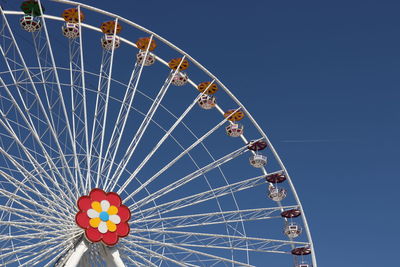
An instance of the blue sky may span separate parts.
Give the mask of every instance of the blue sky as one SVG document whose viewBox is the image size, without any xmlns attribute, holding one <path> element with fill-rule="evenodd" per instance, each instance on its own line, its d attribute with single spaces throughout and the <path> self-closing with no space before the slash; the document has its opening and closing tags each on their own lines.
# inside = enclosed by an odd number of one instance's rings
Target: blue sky
<svg viewBox="0 0 400 267">
<path fill-rule="evenodd" d="M 319 264 L 324 267 L 343 266 L 392 266 L 397 261 L 396 252 L 397 222 L 399 218 L 395 210 L 398 203 L 399 171 L 398 156 L 400 127 L 399 94 L 400 49 L 399 18 L 400 1 L 382 1 L 361 0 L 345 1 L 257 1 L 182 1 L 124 1 L 120 0 L 108 1 L 84 1 L 91 5 L 116 13 L 150 29 L 164 37 L 187 52 L 220 78 L 243 103 L 266 132 L 283 160 L 293 180 L 308 217 Z"/>
</svg>

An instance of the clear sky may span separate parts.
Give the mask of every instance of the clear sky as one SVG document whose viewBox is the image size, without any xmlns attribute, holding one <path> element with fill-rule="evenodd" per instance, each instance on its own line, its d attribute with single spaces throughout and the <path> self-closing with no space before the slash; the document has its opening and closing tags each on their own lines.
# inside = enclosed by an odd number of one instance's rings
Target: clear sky
<svg viewBox="0 0 400 267">
<path fill-rule="evenodd" d="M 326 267 L 347 266 L 351 267 L 394 266 L 398 259 L 397 254 L 398 222 L 400 218 L 397 214 L 399 180 L 400 118 L 399 102 L 400 66 L 400 0 L 350 0 L 324 1 L 312 0 L 262 1 L 250 0 L 244 1 L 210 0 L 194 1 L 182 0 L 166 1 L 88 0 L 82 2 L 113 12 L 130 19 L 159 34 L 187 52 L 220 78 L 243 103 L 266 132 L 283 160 L 292 178 L 306 212 L 313 237 L 319 266 Z M 12 1 L 1 1 L 6 6 Z"/>
</svg>

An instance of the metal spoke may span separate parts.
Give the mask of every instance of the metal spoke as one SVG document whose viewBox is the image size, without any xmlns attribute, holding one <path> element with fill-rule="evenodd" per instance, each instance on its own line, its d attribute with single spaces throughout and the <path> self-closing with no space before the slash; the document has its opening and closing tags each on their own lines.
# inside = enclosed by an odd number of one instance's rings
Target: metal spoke
<svg viewBox="0 0 400 267">
<path fill-rule="evenodd" d="M 160 259 L 168 261 L 183 267 L 190 266 L 194 266 L 196 265 L 192 265 L 186 262 L 182 262 L 171 258 L 164 255 L 156 252 L 152 250 L 145 248 L 147 247 L 142 246 L 136 242 L 131 242 L 129 240 L 127 241 L 122 241 L 128 245 L 131 245 L 144 251 L 149 254 L 153 257 L 160 258 Z M 158 242 L 153 242 L 156 243 Z"/>
<path fill-rule="evenodd" d="M 136 63 L 132 71 L 125 95 L 118 115 L 117 122 L 114 128 L 107 150 L 105 154 L 106 158 L 102 167 L 102 172 L 106 170 L 107 166 L 103 166 L 108 163 L 108 169 L 106 177 L 103 187 L 108 190 L 109 183 L 108 185 L 110 175 L 115 158 L 122 139 L 128 117 L 131 110 L 132 103 L 134 98 L 136 94 L 137 88 L 145 65 Z M 144 59 L 148 55 L 151 42 L 154 39 L 151 35 L 150 40 L 145 52 Z M 108 158 L 111 158 L 110 163 L 106 162 Z"/>
<path fill-rule="evenodd" d="M 174 182 L 170 184 L 150 195 L 136 202 L 133 206 L 136 207 L 140 207 L 145 205 L 151 201 L 153 201 L 170 192 L 184 185 L 200 176 L 217 167 L 239 156 L 248 151 L 247 146 L 244 146 L 240 148 L 211 163 Z M 133 193 L 124 199 L 125 201 L 132 197 Z"/>
<path fill-rule="evenodd" d="M 175 243 L 161 242 L 137 236 L 132 237 L 137 240 L 141 241 L 144 243 L 149 243 L 156 244 L 160 246 L 163 246 L 183 251 L 189 253 L 187 254 L 197 255 L 215 260 L 217 264 L 218 263 L 222 263 L 225 262 L 242 266 L 253 266 L 248 264 L 225 258 L 196 250 L 195 250 L 181 246 L 180 245 Z"/>
<path fill-rule="evenodd" d="M 141 190 L 144 188 L 156 179 L 173 165 L 180 159 L 183 157 L 195 147 L 203 141 L 214 132 L 221 126 L 226 122 L 226 121 L 232 114 L 226 118 L 219 123 L 200 138 L 198 139 L 190 146 L 175 158 L 172 160 L 160 170 L 155 174 L 139 187 L 124 200 L 127 200 L 131 198 Z M 131 181 L 134 177 L 130 177 L 124 184 L 118 192 L 122 192 L 122 190 L 121 189 L 126 187 Z M 222 164 L 215 164 L 214 168 L 218 166 Z M 240 152 L 241 152 L 245 151 L 244 147 Z M 242 153 L 239 153 L 237 156 L 241 154 Z M 235 157 L 234 155 L 231 159 Z"/>
<path fill-rule="evenodd" d="M 168 241 L 181 246 L 211 248 L 218 248 L 232 250 L 237 250 L 261 252 L 280 253 L 290 253 L 286 250 L 280 250 L 283 246 L 292 244 L 305 246 L 310 244 L 306 242 L 302 242 L 286 240 L 281 240 L 241 236 L 230 236 L 226 235 L 205 233 L 189 232 L 154 229 L 150 229 L 149 232 L 151 232 L 166 235 L 166 242 Z M 144 238 L 136 236 L 134 237 L 143 240 Z M 228 245 L 233 241 L 233 247 Z"/>
<path fill-rule="evenodd" d="M 172 82 L 172 77 L 178 73 L 179 68 L 183 61 L 185 57 L 184 56 L 175 71 L 171 70 L 171 71 L 161 88 L 153 102 L 135 135 L 131 141 L 128 148 L 126 153 L 121 161 L 118 165 L 117 169 L 111 180 L 113 180 L 114 184 L 110 189 L 113 190 L 118 182 L 123 172 L 130 160 L 136 148 L 144 134 L 160 104 Z M 119 188 L 118 193 L 123 192 Z M 126 186 L 126 183 L 122 186 L 122 187 Z"/>
<path fill-rule="evenodd" d="M 215 198 L 219 198 L 225 195 L 230 194 L 255 187 L 266 183 L 264 174 L 263 175 L 247 179 L 242 181 L 217 188 L 196 194 L 158 205 L 157 207 L 153 207 L 146 209 L 141 210 L 141 215 L 142 213 L 144 219 L 153 217 L 153 216 L 170 212 L 179 209 L 187 207 L 201 203 L 205 201 L 211 200 Z M 134 210 L 137 206 L 133 204 L 130 208 Z"/>
<path fill-rule="evenodd" d="M 3 253 L 0 255 L 0 259 L 3 258 L 16 254 L 19 252 L 20 252 L 32 249 L 36 249 L 36 248 L 48 245 L 53 245 L 60 242 L 59 238 L 61 240 L 65 238 L 64 236 L 60 236 L 58 237 L 53 238 L 50 240 L 44 240 L 36 243 L 18 247 L 17 249 L 13 249 L 13 251 L 7 253 Z M 68 238 L 71 240 L 80 234 L 75 234 L 75 236 Z M 30 255 L 26 256 L 29 257 L 29 256 Z"/>
<path fill-rule="evenodd" d="M 19 139 L 13 131 L 6 123 L 1 117 L 0 120 L 0 125 L 2 125 L 4 129 L 6 129 L 13 138 L 29 159 L 32 165 L 36 169 L 38 174 L 45 174 L 50 181 L 52 181 L 55 186 L 60 192 L 62 194 L 66 197 L 66 200 L 69 200 L 71 204 L 73 202 L 70 195 L 66 195 L 62 189 L 61 190 L 60 186 L 55 178 L 47 174 L 47 173 L 31 154 L 21 141 Z M 50 160 L 48 155 L 46 155 L 47 160 L 48 164 L 51 160 Z M 0 152 L 5 155 L 5 152 L 1 147 Z M 9 160 L 12 160 L 10 156 Z M 59 173 L 60 177 L 62 177 L 61 173 L 60 175 Z M 1 109 L 0 113 L 2 113 Z M 66 186 L 68 187 L 68 183 Z"/>
<path fill-rule="evenodd" d="M 36 265 L 43 262 L 44 261 L 56 252 L 61 249 L 63 249 L 67 246 L 66 243 L 76 238 L 76 236 L 72 236 L 63 242 L 60 242 L 53 238 L 53 242 L 47 243 L 54 245 L 49 248 L 42 251 L 30 254 L 23 257 L 19 257 L 13 260 L 6 262 L 6 264 L 10 264 L 14 262 L 19 261 L 25 258 L 32 258 L 26 262 L 23 263 L 23 265 L 27 265 L 28 266 L 34 261 L 33 265 Z M 36 246 L 36 245 L 29 248 L 30 249 L 38 246 Z"/>
<path fill-rule="evenodd" d="M 151 266 L 156 267 L 157 265 L 152 262 L 145 257 L 142 256 L 138 251 L 131 248 L 127 245 L 125 245 L 120 247 L 121 251 L 126 251 L 127 256 L 126 257 L 130 259 L 129 254 L 133 254 L 133 256 L 137 257 L 143 261 L 147 264 L 143 266 Z M 128 244 L 135 247 L 140 247 L 135 244 Z M 157 253 L 156 255 L 158 255 Z"/>
<path fill-rule="evenodd" d="M 43 196 L 45 196 L 43 191 L 48 192 L 52 196 L 53 200 L 57 200 L 62 202 L 62 198 L 54 193 L 52 189 L 48 187 L 44 182 L 43 184 L 43 179 L 38 179 L 28 171 L 8 154 L 7 152 L 0 148 L 0 153 L 7 157 L 16 169 L 25 177 L 24 180 L 20 181 L 0 170 L 0 174 L 6 179 L 12 183 L 18 186 L 21 191 L 22 187 L 27 192 L 31 192 L 40 199 L 44 199 L 48 203 L 60 207 L 63 211 L 69 212 L 68 208 L 64 208 L 60 206 L 58 202 L 53 201 Z M 35 183 L 40 185 L 41 193 L 37 187 L 36 189 Z M 27 181 L 30 186 L 25 185 Z"/>
<path fill-rule="evenodd" d="M 281 208 L 279 207 L 274 208 L 260 208 L 256 209 L 240 210 L 217 212 L 206 213 L 200 214 L 190 214 L 178 216 L 166 217 L 154 219 L 140 219 L 132 222 L 133 225 L 138 224 L 145 223 L 147 228 L 154 229 L 174 229 L 192 227 L 197 227 L 217 224 L 221 224 L 237 222 L 245 222 L 250 221 L 271 219 L 278 218 L 282 217 L 279 215 L 272 216 L 272 214 L 276 212 L 280 212 Z M 297 206 L 285 206 L 284 209 L 297 208 Z"/>
<path fill-rule="evenodd" d="M 20 61 L 24 68 L 25 73 L 29 78 L 31 86 L 34 92 L 35 97 L 35 101 L 33 103 L 38 105 L 38 109 L 41 111 L 50 132 L 54 139 L 54 143 L 57 147 L 57 149 L 62 160 L 64 167 L 68 165 L 57 138 L 57 134 L 53 128 L 49 118 L 45 110 L 45 108 L 38 94 L 38 92 L 31 77 L 18 45 L 15 40 L 13 33 L 10 27 L 3 11 L 0 6 L 0 11 L 2 15 L 3 20 L 10 35 L 13 45 L 16 50 Z M 47 154 L 47 152 L 45 152 L 49 165 L 54 167 L 56 172 L 62 177 L 61 173 L 59 173 L 57 168 L 54 163 Z M 67 185 L 67 191 L 69 191 L 71 197 L 74 195 Z M 28 110 L 28 105 L 25 104 L 25 109 Z M 0 50 L 5 58 L 3 49 Z M 13 77 L 15 85 L 17 83 L 14 77 Z M 24 100 L 21 96 L 21 100 L 24 104 Z M 64 179 L 60 179 L 65 183 L 66 183 Z M 33 124 L 31 120 L 31 124 L 33 128 Z M 68 172 L 70 168 L 66 168 Z M 72 176 L 70 172 L 70 178 Z M 29 117 L 29 112 L 27 114 Z"/>
<path fill-rule="evenodd" d="M 92 145 L 90 149 L 91 165 L 90 169 L 97 168 L 97 175 L 95 183 L 95 187 L 99 187 L 103 152 L 103 149 L 108 113 L 109 99 L 112 73 L 113 69 L 115 47 L 116 37 L 116 31 L 118 23 L 118 19 L 115 19 L 114 23 L 115 23 L 113 35 L 112 48 L 111 50 L 103 49 L 103 55 L 99 73 L 99 77 L 94 119 L 93 124 L 91 140 Z M 97 167 L 96 164 L 96 159 L 97 161 Z M 87 175 L 91 175 L 90 173 Z"/>
<path fill-rule="evenodd" d="M 81 16 L 80 6 L 78 6 L 78 16 L 79 38 L 69 39 L 69 49 L 70 67 L 69 65 L 70 77 L 71 103 L 72 117 L 72 143 L 71 143 L 74 154 L 75 175 L 79 176 L 81 189 L 83 192 L 86 187 L 86 180 L 81 170 L 81 164 L 87 168 L 88 164 L 88 159 L 87 152 L 89 151 L 89 147 L 87 123 L 87 107 L 86 100 L 85 79 L 83 55 L 82 41 Z"/>
<path fill-rule="evenodd" d="M 181 122 L 190 111 L 197 102 L 198 100 L 205 93 L 200 93 L 175 122 L 159 141 L 157 144 L 151 151 L 143 160 L 131 175 L 120 189 L 120 191 L 124 190 L 126 187 L 136 176 L 144 166 L 151 158 L 156 152 L 158 149 L 171 134 L 175 129 Z M 206 89 L 206 91 L 211 84 L 210 82 L 210 84 Z"/>
</svg>

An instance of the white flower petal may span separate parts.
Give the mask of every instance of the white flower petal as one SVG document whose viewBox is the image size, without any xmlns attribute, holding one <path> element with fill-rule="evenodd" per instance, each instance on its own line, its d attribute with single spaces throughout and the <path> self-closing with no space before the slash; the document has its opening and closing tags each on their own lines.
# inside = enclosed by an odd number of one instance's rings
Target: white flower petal
<svg viewBox="0 0 400 267">
<path fill-rule="evenodd" d="M 115 224 L 119 224 L 121 221 L 120 217 L 117 215 L 110 215 L 109 218 L 109 220 Z"/>
<path fill-rule="evenodd" d="M 88 217 L 90 218 L 94 218 L 99 217 L 99 213 L 93 209 L 89 209 L 87 212 Z"/>
<path fill-rule="evenodd" d="M 100 204 L 101 204 L 102 211 L 103 211 L 107 212 L 110 206 L 110 203 L 106 200 L 102 200 Z"/>
<path fill-rule="evenodd" d="M 104 221 L 100 222 L 99 226 L 98 227 L 99 232 L 104 234 L 105 233 L 109 230 L 108 229 L 106 222 L 102 222 Z"/>
</svg>

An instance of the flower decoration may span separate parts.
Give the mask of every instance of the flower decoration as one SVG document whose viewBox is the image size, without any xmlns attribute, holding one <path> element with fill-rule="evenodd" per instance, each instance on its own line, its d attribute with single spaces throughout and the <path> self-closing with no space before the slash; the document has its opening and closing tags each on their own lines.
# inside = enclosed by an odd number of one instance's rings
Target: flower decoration
<svg viewBox="0 0 400 267">
<path fill-rule="evenodd" d="M 90 192 L 88 196 L 82 196 L 79 198 L 77 203 L 79 210 L 75 218 L 77 225 L 85 230 L 85 237 L 91 242 L 100 242 L 100 241 L 109 246 L 113 246 L 117 244 L 120 237 L 124 237 L 129 234 L 130 230 L 128 222 L 131 217 L 131 213 L 128 207 L 122 204 L 120 196 L 113 192 L 107 193 L 100 189 L 96 188 Z"/>
</svg>

